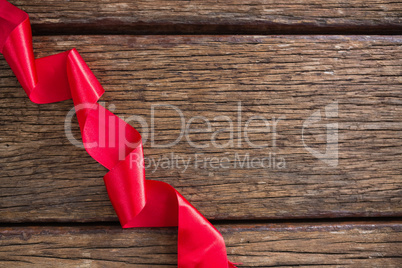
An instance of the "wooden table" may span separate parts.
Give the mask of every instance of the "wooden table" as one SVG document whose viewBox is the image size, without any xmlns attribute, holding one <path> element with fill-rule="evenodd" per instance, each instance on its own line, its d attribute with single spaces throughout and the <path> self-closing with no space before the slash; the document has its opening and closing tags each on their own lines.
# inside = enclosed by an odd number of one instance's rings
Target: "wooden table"
<svg viewBox="0 0 402 268">
<path fill-rule="evenodd" d="M 29 13 L 33 27 L 35 56 L 42 57 L 76 47 L 107 91 L 101 100 L 107 108 L 114 104 L 116 114 L 127 119 L 132 115 L 141 116 L 150 128 L 142 130 L 143 135 L 149 134 L 144 151 L 150 161 L 173 155 L 191 160 L 186 171 L 182 166 L 156 167 L 149 164 L 147 178 L 165 181 L 177 189 L 216 226 L 225 238 L 230 261 L 244 263 L 240 267 L 344 266 L 359 267 L 402 267 L 402 259 L 402 77 L 402 2 L 377 0 L 328 1 L 308 0 L 293 1 L 253 0 L 201 1 L 29 0 L 9 1 Z M 73 101 L 39 106 L 30 102 L 2 56 L 0 62 L 0 267 L 176 267 L 176 228 L 121 229 L 107 195 L 102 178 L 106 171 L 82 149 L 71 145 L 64 131 L 65 119 Z M 190 128 L 195 130 L 169 148 L 157 148 L 179 138 L 182 122 L 173 106 L 180 110 Z M 259 159 L 270 156 L 278 161 L 268 165 L 241 166 L 245 159 Z M 211 158 L 228 159 L 229 168 L 212 166 Z M 74 121 L 71 134 L 79 138 L 79 126 Z M 325 154 L 328 143 L 332 152 L 338 151 L 327 160 Z M 151 120 L 154 126 L 154 147 L 151 141 Z M 133 125 L 141 131 L 141 124 L 132 120 Z M 197 163 L 196 155 L 206 161 Z M 163 109 L 158 104 L 171 105 Z"/>
</svg>

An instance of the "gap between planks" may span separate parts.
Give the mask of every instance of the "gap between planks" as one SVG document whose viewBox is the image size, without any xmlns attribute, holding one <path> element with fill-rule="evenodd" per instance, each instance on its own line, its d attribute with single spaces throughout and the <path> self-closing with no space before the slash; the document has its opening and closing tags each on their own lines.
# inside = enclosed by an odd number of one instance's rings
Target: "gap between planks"
<svg viewBox="0 0 402 268">
<path fill-rule="evenodd" d="M 51 0 L 11 0 L 9 1 L 27 12 L 30 16 L 33 26 L 34 35 L 97 34 L 365 34 L 400 34 L 402 30 L 402 14 L 400 3 L 381 0 L 364 1 L 360 0 L 343 1 L 333 0 L 326 1 L 316 0 L 285 1 L 265 0 L 234 0 L 222 1 L 206 0 L 184 1 L 162 0 L 152 1 L 142 0 L 138 1 L 90 0 L 69 1 Z"/>
</svg>

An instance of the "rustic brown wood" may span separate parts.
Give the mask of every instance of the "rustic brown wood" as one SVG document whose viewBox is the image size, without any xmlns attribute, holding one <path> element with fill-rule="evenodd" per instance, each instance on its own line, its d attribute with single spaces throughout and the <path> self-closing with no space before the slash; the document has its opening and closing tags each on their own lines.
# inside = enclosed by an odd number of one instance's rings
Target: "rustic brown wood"
<svg viewBox="0 0 402 268">
<path fill-rule="evenodd" d="M 218 226 L 226 241 L 228 254 L 231 261 L 244 263 L 238 267 L 285 267 L 294 266 L 309 267 L 313 266 L 318 267 L 326 266 L 337 267 L 400 267 L 402 247 L 401 237 L 402 225 L 398 223 L 349 223 L 347 224 L 324 224 L 316 225 L 294 224 L 238 225 L 231 226 L 225 225 Z M 0 228 L 0 267 L 25 267 L 29 266 L 42 267 L 131 267 L 172 267 L 176 265 L 176 231 L 172 229 L 129 229 L 124 230 L 119 227 L 95 226 L 97 227 L 14 227 Z"/>
<path fill-rule="evenodd" d="M 34 46 L 39 57 L 77 47 L 107 91 L 102 99 L 105 106 L 115 105 L 115 113 L 126 118 L 137 114 L 151 125 L 151 104 L 173 104 L 183 111 L 187 123 L 193 116 L 204 116 L 211 121 L 211 131 L 190 134 L 189 138 L 198 144 L 210 144 L 208 148 L 198 149 L 191 146 L 184 137 L 175 147 L 165 149 L 151 148 L 149 140 L 145 143 L 145 155 L 157 160 L 171 152 L 179 156 L 191 159 L 191 165 L 184 173 L 182 168 L 147 168 L 147 178 L 168 182 L 176 188 L 210 219 L 265 219 L 338 217 L 401 216 L 402 139 L 401 70 L 402 56 L 401 37 L 367 36 L 154 36 L 139 37 L 126 36 L 50 36 L 34 38 Z M 116 220 L 102 181 L 106 170 L 89 157 L 83 149 L 71 146 L 64 133 L 65 116 L 72 107 L 71 101 L 47 105 L 36 105 L 29 102 L 3 58 L 0 62 L 0 205 L 0 221 L 7 222 L 58 221 L 101 221 Z M 337 167 L 331 167 L 308 152 L 303 145 L 302 128 L 304 121 L 317 110 L 321 111 L 323 124 L 316 124 L 306 132 L 306 144 L 314 149 L 326 151 L 326 123 L 337 123 L 339 128 L 339 163 Z M 250 140 L 258 144 L 268 142 L 269 147 L 264 149 L 251 148 L 242 138 L 242 145 L 238 147 L 237 113 L 239 100 L 242 106 L 242 127 L 251 116 L 263 116 L 270 120 L 282 118 L 277 125 L 276 147 L 272 147 L 273 133 L 267 130 L 263 122 L 256 120 L 249 126 L 257 132 L 250 132 Z M 157 109 L 155 113 L 155 139 L 158 144 L 174 141 L 180 134 L 180 121 L 175 111 Z M 236 165 L 236 156 L 267 157 L 270 152 L 285 159 L 286 168 L 247 168 Z M 231 117 L 234 125 L 234 147 L 218 148 L 211 143 L 212 131 L 230 127 L 225 119 L 213 119 L 220 115 Z M 228 157 L 232 168 L 195 167 L 194 160 L 196 153 L 209 157 Z M 324 107 L 336 101 L 339 108 L 338 117 L 325 118 Z M 223 132 L 218 136 L 220 145 L 226 143 L 231 133 Z M 192 128 L 206 129 L 206 124 L 195 120 Z M 74 134 L 79 137 L 78 125 L 74 124 Z M 139 123 L 131 122 L 140 130 Z"/>
<path fill-rule="evenodd" d="M 32 20 L 34 33 L 39 34 L 71 34 L 134 33 L 138 34 L 161 33 L 165 34 L 174 33 L 204 33 L 282 34 L 290 33 L 297 34 L 318 33 L 335 34 L 349 34 L 358 33 L 369 34 L 402 33 L 402 17 L 401 2 L 397 1 L 371 0 L 331 0 L 327 1 L 313 0 L 287 1 L 265 0 L 237 0 L 217 1 L 213 0 L 175 1 L 170 0 L 156 1 L 142 0 L 138 1 L 92 0 L 72 0 L 68 1 L 52 0 L 9 0 L 14 4 L 28 12 Z"/>
</svg>

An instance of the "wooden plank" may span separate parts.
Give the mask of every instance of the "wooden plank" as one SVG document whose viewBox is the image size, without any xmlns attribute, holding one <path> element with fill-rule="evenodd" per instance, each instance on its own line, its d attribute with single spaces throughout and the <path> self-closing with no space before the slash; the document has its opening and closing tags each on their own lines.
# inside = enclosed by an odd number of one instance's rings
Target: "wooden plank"
<svg viewBox="0 0 402 268">
<path fill-rule="evenodd" d="M 208 144 L 209 148 L 195 149 L 184 137 L 172 148 L 158 148 L 151 146 L 149 129 L 142 129 L 137 122 L 130 122 L 149 138 L 145 145 L 146 157 L 159 161 L 171 157 L 171 153 L 190 161 L 190 166 L 185 170 L 184 165 L 151 167 L 147 169 L 147 178 L 165 181 L 175 187 L 210 219 L 266 219 L 338 217 L 401 216 L 402 135 L 401 70 L 402 56 L 401 37 L 371 36 L 158 36 L 48 36 L 33 38 L 37 56 L 45 56 L 76 46 L 106 89 L 102 100 L 105 106 L 115 105 L 115 112 L 126 119 L 133 115 L 141 116 L 151 127 L 151 106 L 157 104 L 173 105 L 184 113 L 186 124 L 194 116 L 203 116 L 211 122 L 211 130 L 189 134 L 189 139 L 199 145 Z M 105 190 L 102 178 L 106 171 L 82 150 L 70 144 L 64 131 L 65 116 L 72 106 L 71 101 L 48 105 L 31 104 L 3 59 L 0 63 L 0 196 L 0 220 L 10 222 L 55 221 L 107 221 L 116 219 Z M 154 111 L 155 140 L 158 145 L 173 142 L 179 137 L 181 126 L 179 115 L 172 109 L 158 107 Z M 339 161 L 337 166 L 333 167 L 312 155 L 305 146 L 325 153 L 327 124 L 338 124 Z M 214 132 L 231 127 L 227 120 L 215 116 L 228 116 L 233 122 L 233 145 L 220 149 L 210 141 Z M 250 123 L 249 140 L 256 144 L 269 146 L 257 150 L 246 142 L 244 132 L 246 122 L 253 116 L 264 117 L 272 123 L 269 130 L 261 119 Z M 269 153 L 285 165 L 251 165 L 251 158 L 269 157 Z M 303 140 L 302 131 L 306 120 L 319 110 L 323 119 L 308 127 Z M 211 160 L 195 163 L 210 156 L 223 159 L 224 167 L 215 168 Z M 217 143 L 221 145 L 230 141 L 230 131 L 221 131 Z M 325 114 L 325 108 L 334 103 L 338 103 L 338 114 Z M 206 122 L 195 120 L 190 128 L 207 129 Z M 238 128 L 239 101 L 242 109 L 241 128 Z M 249 158 L 248 167 L 240 164 L 248 154 Z M 75 136 L 80 137 L 76 123 L 72 128 Z M 272 122 L 278 118 L 275 136 Z"/>
<path fill-rule="evenodd" d="M 124 33 L 147 34 L 189 33 L 266 34 L 278 34 L 291 33 L 296 34 L 319 33 L 327 34 L 331 33 L 346 34 L 360 33 L 369 34 L 401 33 L 402 27 L 402 17 L 401 2 L 396 1 L 372 0 L 368 1 L 360 0 L 343 1 L 335 0 L 324 1 L 314 0 L 282 1 L 270 0 L 239 0 L 217 1 L 213 0 L 175 1 L 170 0 L 156 1 L 143 0 L 137 1 L 126 1 L 104 0 L 100 1 L 80 0 L 65 1 L 55 0 L 9 0 L 11 2 L 29 13 L 33 24 L 34 33 L 39 34 L 71 34 L 78 33 L 83 34 Z"/>
<path fill-rule="evenodd" d="M 230 260 L 243 263 L 240 267 L 282 267 L 297 266 L 308 267 L 312 266 L 319 267 L 325 266 L 342 267 L 399 267 L 402 260 L 401 223 L 389 222 L 391 223 L 375 223 L 321 224 L 317 225 L 295 224 L 240 225 L 234 226 L 218 225 L 218 229 L 224 235 Z M 118 227 L 100 227 L 6 227 L 0 228 L 0 266 L 24 267 L 28 265 L 38 267 L 127 267 L 134 265 L 138 267 L 172 267 L 176 265 L 176 231 L 172 229 L 122 229 Z"/>
</svg>

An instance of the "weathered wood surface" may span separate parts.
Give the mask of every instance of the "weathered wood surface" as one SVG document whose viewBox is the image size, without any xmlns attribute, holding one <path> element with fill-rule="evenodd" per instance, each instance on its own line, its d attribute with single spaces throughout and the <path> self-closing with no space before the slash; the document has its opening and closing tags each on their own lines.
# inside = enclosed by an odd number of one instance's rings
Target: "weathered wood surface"
<svg viewBox="0 0 402 268">
<path fill-rule="evenodd" d="M 324 266 L 337 267 L 400 267 L 402 260 L 401 224 L 394 222 L 388 223 L 362 223 L 306 225 L 302 224 L 229 225 L 217 225 L 225 239 L 230 260 L 243 263 L 240 267 L 320 267 Z M 175 229 L 122 229 L 118 227 L 97 226 L 97 227 L 8 227 L 0 228 L 0 267 L 134 267 L 176 267 L 177 238 Z"/>
<path fill-rule="evenodd" d="M 157 160 L 172 153 L 191 160 L 190 167 L 183 173 L 183 167 L 147 169 L 147 178 L 168 182 L 176 188 L 210 219 L 270 219 L 277 218 L 393 216 L 401 215 L 402 142 L 401 37 L 367 36 L 167 36 L 50 36 L 34 38 L 34 46 L 39 57 L 77 47 L 107 91 L 102 99 L 107 107 L 114 103 L 116 113 L 126 118 L 132 115 L 142 116 L 151 125 L 151 104 L 172 104 L 181 109 L 187 123 L 193 116 L 205 116 L 211 123 L 211 130 L 190 134 L 189 138 L 197 144 L 209 144 L 208 148 L 198 149 L 191 146 L 184 137 L 177 145 L 166 149 L 152 148 L 149 139 L 145 144 L 145 155 Z M 107 171 L 89 157 L 83 149 L 72 146 L 64 133 L 65 116 L 72 107 L 71 101 L 48 105 L 37 105 L 30 103 L 3 58 L 0 62 L 0 222 L 62 221 L 94 221 L 117 220 L 105 190 L 102 178 Z M 306 145 L 317 150 L 326 151 L 326 123 L 338 123 L 339 161 L 337 168 L 329 166 L 309 153 L 303 145 L 302 134 L 303 122 L 317 110 L 321 111 L 322 120 L 307 130 L 305 138 Z M 180 121 L 176 111 L 156 109 L 155 114 L 155 139 L 158 144 L 174 141 L 180 134 Z M 240 147 L 237 124 L 238 104 L 241 100 L 242 108 L 242 130 L 250 116 L 262 116 L 269 120 L 281 118 L 276 127 L 276 136 L 258 119 L 249 126 L 257 132 L 249 134 L 250 140 L 258 144 L 268 143 L 269 147 L 262 149 L 251 148 L 243 138 Z M 237 156 L 268 157 L 270 152 L 285 160 L 286 168 L 245 168 L 234 164 Z M 221 114 L 230 117 L 234 125 L 234 145 L 227 148 L 218 148 L 211 143 L 212 132 L 231 126 L 225 119 L 213 119 Z M 231 162 L 230 168 L 195 167 L 194 160 L 196 153 L 209 157 L 228 157 Z M 338 102 L 338 116 L 326 119 L 325 106 Z M 218 134 L 219 144 L 227 143 L 231 133 L 227 131 Z M 190 128 L 206 128 L 206 124 L 201 121 L 194 121 Z M 78 125 L 73 125 L 74 134 L 79 137 Z M 272 140 L 276 140 L 276 147 L 271 146 Z"/>
<path fill-rule="evenodd" d="M 105 33 L 224 33 L 282 34 L 287 33 L 343 33 L 347 34 L 360 33 L 400 33 L 402 29 L 402 10 L 400 1 L 369 0 L 331 0 L 327 1 L 311 0 L 287 1 L 265 0 L 236 0 L 218 1 L 212 0 L 178 1 L 167 0 L 159 1 L 142 0 L 138 1 L 92 0 L 72 0 L 68 1 L 52 0 L 9 0 L 11 2 L 29 13 L 33 24 L 34 32 L 39 34 L 48 33 L 78 33 L 82 34 Z"/>
</svg>

